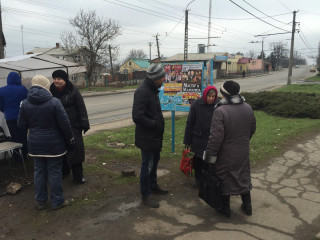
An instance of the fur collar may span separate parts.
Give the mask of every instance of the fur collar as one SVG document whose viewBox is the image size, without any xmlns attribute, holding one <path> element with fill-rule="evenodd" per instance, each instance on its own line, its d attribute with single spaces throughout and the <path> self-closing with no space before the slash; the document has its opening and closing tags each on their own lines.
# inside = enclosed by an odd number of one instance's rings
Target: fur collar
<svg viewBox="0 0 320 240">
<path fill-rule="evenodd" d="M 239 104 L 243 103 L 244 101 L 245 103 L 245 98 L 242 96 L 238 95 L 235 95 L 221 99 L 219 103 L 215 105 L 215 109 L 222 105 Z"/>
</svg>

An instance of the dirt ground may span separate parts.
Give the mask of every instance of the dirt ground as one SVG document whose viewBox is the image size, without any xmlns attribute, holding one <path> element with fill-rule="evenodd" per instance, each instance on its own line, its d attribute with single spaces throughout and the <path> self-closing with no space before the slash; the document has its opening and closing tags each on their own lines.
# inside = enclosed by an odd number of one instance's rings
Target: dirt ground
<svg viewBox="0 0 320 240">
<path fill-rule="evenodd" d="M 245 224 L 246 218 L 241 214 L 235 214 L 231 220 L 219 215 L 198 198 L 197 190 L 194 186 L 194 179 L 186 177 L 179 169 L 180 154 L 177 154 L 176 161 L 160 161 L 158 179 L 161 186 L 169 190 L 169 194 L 165 196 L 156 196 L 162 206 L 157 210 L 141 206 L 139 191 L 138 177 L 134 176 L 121 182 L 115 181 L 119 177 L 113 173 L 92 174 L 89 167 L 85 174 L 88 181 L 84 185 L 75 184 L 70 176 L 63 180 L 64 196 L 71 203 L 68 207 L 58 210 L 45 209 L 41 211 L 37 210 L 34 198 L 33 183 L 24 187 L 15 195 L 3 194 L 0 198 L 0 239 L 14 240 L 71 239 L 115 239 L 119 240 L 134 239 L 179 239 L 181 232 L 190 234 L 195 231 L 209 232 L 215 230 L 218 238 L 220 232 L 213 224 L 227 224 L 231 221 L 236 225 Z M 13 181 L 6 162 L 0 161 L 0 193 L 4 193 L 6 185 Z M 311 239 L 316 233 L 319 220 L 308 226 L 308 231 L 304 231 L 306 226 L 300 226 L 301 230 L 291 239 Z M 128 167 L 126 163 L 113 162 L 108 166 L 101 166 L 111 169 L 121 175 L 120 170 Z M 95 152 L 87 151 L 87 166 L 94 162 Z M 240 198 L 234 198 L 232 205 L 235 212 L 239 212 Z M 20 166 L 14 166 L 14 173 L 19 176 L 23 176 Z M 27 164 L 28 172 L 32 177 L 32 162 L 30 159 Z M 265 163 L 253 168 L 253 172 L 265 167 Z M 140 166 L 132 166 L 138 175 Z M 15 179 L 25 184 L 21 179 Z M 297 144 L 291 141 L 292 145 Z"/>
</svg>

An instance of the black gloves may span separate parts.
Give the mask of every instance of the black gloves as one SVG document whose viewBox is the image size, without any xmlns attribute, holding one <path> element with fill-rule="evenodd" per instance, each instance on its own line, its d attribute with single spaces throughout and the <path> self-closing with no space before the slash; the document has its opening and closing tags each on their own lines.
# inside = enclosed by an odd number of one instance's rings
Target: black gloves
<svg viewBox="0 0 320 240">
<path fill-rule="evenodd" d="M 71 140 L 66 142 L 67 151 L 68 150 L 72 150 L 74 148 L 75 144 L 75 140 L 73 137 Z"/>
</svg>

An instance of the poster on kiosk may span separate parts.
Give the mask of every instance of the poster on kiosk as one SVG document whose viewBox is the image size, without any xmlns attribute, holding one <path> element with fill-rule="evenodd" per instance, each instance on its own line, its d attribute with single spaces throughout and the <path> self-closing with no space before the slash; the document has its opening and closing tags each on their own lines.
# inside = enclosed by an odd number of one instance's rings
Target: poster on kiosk
<svg viewBox="0 0 320 240">
<path fill-rule="evenodd" d="M 209 85 L 213 85 L 213 59 L 209 60 L 210 61 L 188 62 L 162 63 L 164 69 L 166 74 L 165 77 L 165 81 L 162 87 L 161 87 L 159 96 L 162 110 L 171 111 L 184 111 L 188 112 L 190 108 L 191 103 L 197 98 L 201 97 L 203 90 Z"/>
</svg>

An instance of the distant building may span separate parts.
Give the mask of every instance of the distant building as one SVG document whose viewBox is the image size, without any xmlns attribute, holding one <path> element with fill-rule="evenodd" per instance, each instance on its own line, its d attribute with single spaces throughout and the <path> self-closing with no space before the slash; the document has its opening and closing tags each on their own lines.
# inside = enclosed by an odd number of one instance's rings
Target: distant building
<svg viewBox="0 0 320 240">
<path fill-rule="evenodd" d="M 239 59 L 237 63 L 238 64 L 237 69 L 237 70 L 241 72 L 243 71 L 247 71 L 249 70 L 249 66 L 252 59 L 251 58 L 247 58 L 243 57 Z"/>
<path fill-rule="evenodd" d="M 46 54 L 63 60 L 71 62 L 82 63 L 83 65 L 83 56 L 82 58 L 83 53 L 88 51 L 89 50 L 85 47 L 81 48 L 81 49 L 72 55 L 69 55 L 63 47 L 61 47 L 59 43 L 56 43 L 56 46 L 52 48 L 35 48 L 25 54 L 33 54 L 35 53 Z M 79 73 L 70 76 L 70 80 L 77 86 L 83 87 L 87 87 L 87 79 L 84 73 Z M 100 67 L 101 71 L 96 74 L 95 73 L 96 79 L 94 81 L 95 86 L 105 86 L 106 72 L 102 66 Z"/>
<path fill-rule="evenodd" d="M 120 73 L 123 74 L 129 74 L 135 71 L 147 71 L 147 70 L 150 65 L 150 60 L 148 59 L 134 58 L 130 58 L 124 63 L 120 66 Z"/>
</svg>

